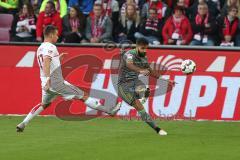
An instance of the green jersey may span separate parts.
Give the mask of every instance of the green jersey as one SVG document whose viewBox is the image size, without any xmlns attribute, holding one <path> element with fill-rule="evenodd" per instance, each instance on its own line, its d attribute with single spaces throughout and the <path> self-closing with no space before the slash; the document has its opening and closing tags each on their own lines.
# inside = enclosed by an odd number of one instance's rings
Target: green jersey
<svg viewBox="0 0 240 160">
<path fill-rule="evenodd" d="M 133 64 L 140 68 L 145 69 L 150 68 L 146 55 L 145 57 L 140 57 L 137 52 L 135 48 L 124 53 L 123 54 L 121 57 L 121 62 L 119 70 L 119 77 L 118 81 L 119 83 L 123 83 L 129 81 L 133 81 L 138 79 L 139 73 L 132 70 L 127 67 L 127 61 L 133 61 Z"/>
</svg>

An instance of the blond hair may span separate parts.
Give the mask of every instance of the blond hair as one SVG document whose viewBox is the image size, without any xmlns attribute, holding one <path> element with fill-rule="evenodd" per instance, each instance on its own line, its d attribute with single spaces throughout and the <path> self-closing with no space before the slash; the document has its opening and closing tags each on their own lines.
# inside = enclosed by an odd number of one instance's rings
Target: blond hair
<svg viewBox="0 0 240 160">
<path fill-rule="evenodd" d="M 233 0 L 227 0 L 227 6 L 232 6 L 234 4 L 231 4 L 231 1 Z M 239 0 L 237 0 L 237 4 L 236 4 L 239 9 L 240 2 L 239 1 Z"/>
<path fill-rule="evenodd" d="M 137 10 L 136 5 L 135 3 L 128 3 L 130 4 L 126 4 L 126 7 L 125 14 L 121 16 L 121 23 L 125 28 L 126 23 L 125 25 L 126 20 L 131 20 L 135 22 L 136 26 L 138 26 L 140 22 L 140 18 L 139 13 Z M 133 7 L 134 11 L 134 15 L 132 16 L 129 15 L 127 11 L 128 11 L 128 7 Z"/>
</svg>

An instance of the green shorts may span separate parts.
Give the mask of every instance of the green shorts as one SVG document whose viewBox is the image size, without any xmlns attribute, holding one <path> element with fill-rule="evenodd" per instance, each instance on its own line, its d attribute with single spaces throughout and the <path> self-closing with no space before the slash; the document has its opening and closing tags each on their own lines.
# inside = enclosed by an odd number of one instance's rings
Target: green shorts
<svg viewBox="0 0 240 160">
<path fill-rule="evenodd" d="M 134 105 L 135 101 L 135 100 L 139 99 L 139 95 L 137 94 L 136 89 L 137 88 L 141 86 L 144 86 L 145 88 L 145 84 L 140 80 L 134 80 L 136 81 L 131 81 L 119 83 L 118 86 L 118 96 L 122 98 L 126 103 L 132 106 Z"/>
</svg>

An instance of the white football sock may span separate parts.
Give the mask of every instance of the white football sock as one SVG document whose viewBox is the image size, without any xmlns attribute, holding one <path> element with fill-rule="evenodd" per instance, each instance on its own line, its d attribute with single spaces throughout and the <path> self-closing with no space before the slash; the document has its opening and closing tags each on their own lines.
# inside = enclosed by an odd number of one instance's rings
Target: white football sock
<svg viewBox="0 0 240 160">
<path fill-rule="evenodd" d="M 26 117 L 23 121 L 23 122 L 26 126 L 30 121 L 31 120 L 36 116 L 40 114 L 44 109 L 41 105 L 42 104 L 39 104 L 35 106 Z"/>
<path fill-rule="evenodd" d="M 94 99 L 94 98 L 89 97 L 84 103 L 89 107 L 93 109 L 102 111 L 108 113 L 110 112 L 110 108 L 107 107 L 102 105 L 99 101 Z"/>
</svg>

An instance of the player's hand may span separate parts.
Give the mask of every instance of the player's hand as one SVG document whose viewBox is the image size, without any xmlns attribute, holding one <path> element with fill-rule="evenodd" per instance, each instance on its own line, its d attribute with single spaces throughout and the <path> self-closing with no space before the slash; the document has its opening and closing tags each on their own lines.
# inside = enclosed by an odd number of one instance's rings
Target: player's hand
<svg viewBox="0 0 240 160">
<path fill-rule="evenodd" d="M 168 82 L 169 85 L 173 87 L 176 86 L 174 85 L 178 83 L 174 81 L 169 79 L 165 79 L 161 77 L 159 77 L 159 79 L 164 81 Z"/>
<path fill-rule="evenodd" d="M 61 60 L 67 55 L 69 54 L 64 52 L 60 54 L 59 57 Z"/>
<path fill-rule="evenodd" d="M 147 76 L 151 73 L 150 72 L 148 69 L 144 69 L 140 71 L 140 74 L 142 74 L 146 76 Z"/>
<path fill-rule="evenodd" d="M 176 82 L 172 80 L 167 80 L 169 81 L 169 86 L 170 84 L 173 88 L 175 86 Z"/>
</svg>

